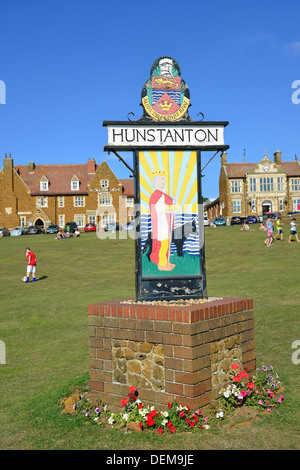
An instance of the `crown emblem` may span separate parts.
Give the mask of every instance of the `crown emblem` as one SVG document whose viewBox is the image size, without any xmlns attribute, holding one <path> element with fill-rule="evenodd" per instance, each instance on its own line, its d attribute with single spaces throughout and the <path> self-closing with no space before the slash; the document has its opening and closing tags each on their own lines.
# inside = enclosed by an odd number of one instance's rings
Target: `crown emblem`
<svg viewBox="0 0 300 470">
<path fill-rule="evenodd" d="M 166 172 L 162 170 L 157 171 L 153 172 L 153 176 L 166 176 Z"/>
<path fill-rule="evenodd" d="M 166 111 L 170 110 L 170 107 L 171 109 L 173 103 L 169 101 L 169 102 L 165 100 L 165 101 L 160 102 L 159 104 L 162 109 Z"/>
</svg>

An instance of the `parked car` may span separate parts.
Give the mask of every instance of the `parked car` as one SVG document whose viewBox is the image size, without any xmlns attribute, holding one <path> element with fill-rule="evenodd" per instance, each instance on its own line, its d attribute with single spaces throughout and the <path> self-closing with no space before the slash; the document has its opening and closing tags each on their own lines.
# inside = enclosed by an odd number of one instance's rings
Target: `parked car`
<svg viewBox="0 0 300 470">
<path fill-rule="evenodd" d="M 226 226 L 226 222 L 224 218 L 222 217 L 216 217 L 213 222 L 214 225 L 219 226 Z"/>
<path fill-rule="evenodd" d="M 248 216 L 246 219 L 246 224 L 248 224 L 257 223 L 258 221 L 256 216 Z"/>
<path fill-rule="evenodd" d="M 207 216 L 205 214 L 204 216 L 204 226 L 209 226 L 209 221 Z"/>
<path fill-rule="evenodd" d="M 92 232 L 96 231 L 96 224 L 92 223 L 87 223 L 89 224 L 86 224 L 84 228 L 84 232 Z"/>
<path fill-rule="evenodd" d="M 106 224 L 105 229 L 105 231 L 117 231 L 122 230 L 122 229 L 118 222 L 114 222 L 116 223 L 112 223 Z"/>
<path fill-rule="evenodd" d="M 51 225 L 46 229 L 45 233 L 47 234 L 51 234 L 58 233 L 60 229 L 61 228 L 57 225 Z"/>
<path fill-rule="evenodd" d="M 230 221 L 231 225 L 236 225 L 241 224 L 241 220 L 240 217 L 234 216 L 232 216 Z"/>
<path fill-rule="evenodd" d="M 42 228 L 39 226 L 32 226 L 28 228 L 26 233 L 29 234 L 37 234 L 42 233 Z"/>
<path fill-rule="evenodd" d="M 3 227 L 0 227 L 0 237 L 9 236 L 10 236 L 10 232 L 7 228 Z"/>
<path fill-rule="evenodd" d="M 67 231 L 71 233 L 74 233 L 75 231 L 78 227 L 76 222 L 67 222 L 65 226 L 65 231 Z"/>
<path fill-rule="evenodd" d="M 130 221 L 131 222 L 128 222 L 124 225 L 123 230 L 125 230 L 130 231 L 135 229 L 135 227 L 134 222 Z"/>
<path fill-rule="evenodd" d="M 290 217 L 296 215 L 300 215 L 300 212 L 296 211 L 292 211 L 294 212 L 288 212 L 287 215 L 288 216 Z"/>
<path fill-rule="evenodd" d="M 22 227 L 16 227 L 12 230 L 11 235 L 12 236 L 20 236 L 26 233 Z"/>
</svg>

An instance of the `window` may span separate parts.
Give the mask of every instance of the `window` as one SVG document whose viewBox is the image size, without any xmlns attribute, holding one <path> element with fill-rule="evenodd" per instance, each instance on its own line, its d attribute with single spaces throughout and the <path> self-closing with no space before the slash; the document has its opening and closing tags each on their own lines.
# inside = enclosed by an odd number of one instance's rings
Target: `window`
<svg viewBox="0 0 300 470">
<path fill-rule="evenodd" d="M 293 211 L 300 211 L 300 199 L 294 199 L 293 202 Z"/>
<path fill-rule="evenodd" d="M 96 216 L 88 216 L 88 223 L 96 224 Z"/>
<path fill-rule="evenodd" d="M 20 219 L 20 225 L 21 227 L 25 227 L 26 225 L 26 218 L 25 216 L 21 216 Z"/>
<path fill-rule="evenodd" d="M 72 181 L 71 182 L 71 189 L 72 191 L 79 190 L 79 182 L 78 180 L 74 180 Z"/>
<path fill-rule="evenodd" d="M 273 191 L 273 177 L 263 177 L 265 178 L 260 178 L 260 191 L 263 192 L 268 192 Z"/>
<path fill-rule="evenodd" d="M 294 191 L 299 191 L 300 189 L 300 179 L 291 179 L 291 190 Z"/>
<path fill-rule="evenodd" d="M 109 206 L 113 205 L 111 203 L 111 195 L 109 194 L 105 195 L 100 195 L 99 198 L 99 205 L 102 206 Z"/>
<path fill-rule="evenodd" d="M 251 208 L 252 212 L 256 212 L 256 202 L 257 201 L 253 200 L 251 202 Z"/>
<path fill-rule="evenodd" d="M 64 207 L 64 198 L 63 196 L 59 196 L 58 199 L 58 207 Z"/>
<path fill-rule="evenodd" d="M 85 203 L 84 196 L 75 196 L 74 199 L 74 206 L 77 207 L 84 207 L 85 205 Z"/>
<path fill-rule="evenodd" d="M 64 227 L 65 223 L 65 215 L 59 215 L 59 225 L 60 227 Z"/>
<path fill-rule="evenodd" d="M 37 198 L 37 206 L 40 207 L 48 207 L 48 204 L 47 197 L 44 197 L 42 196 Z"/>
<path fill-rule="evenodd" d="M 80 215 L 75 215 L 75 222 L 77 223 L 78 227 L 84 227 L 85 223 L 84 224 L 85 216 L 82 214 L 78 214 Z"/>
<path fill-rule="evenodd" d="M 115 223 L 115 214 L 105 214 L 103 215 L 102 216 L 102 226 L 105 227 L 107 223 L 108 224 L 111 223 Z"/>
<path fill-rule="evenodd" d="M 284 191 L 284 178 L 282 177 L 278 177 L 277 180 L 277 190 L 280 191 Z"/>
<path fill-rule="evenodd" d="M 47 191 L 48 189 L 49 184 L 48 181 L 40 181 L 40 190 L 43 191 Z"/>
<path fill-rule="evenodd" d="M 108 187 L 109 181 L 107 180 L 101 180 L 100 183 L 100 187 L 103 188 L 108 188 L 109 186 Z"/>
<path fill-rule="evenodd" d="M 250 192 L 256 192 L 256 179 L 254 178 L 250 178 Z"/>
<path fill-rule="evenodd" d="M 279 199 L 279 211 L 283 211 L 283 199 Z"/>
<path fill-rule="evenodd" d="M 241 201 L 237 200 L 238 201 L 233 201 L 233 213 L 241 212 Z"/>
<path fill-rule="evenodd" d="M 240 193 L 241 191 L 241 181 L 231 181 L 231 192 L 234 193 Z"/>
<path fill-rule="evenodd" d="M 127 197 L 126 202 L 126 207 L 133 207 L 134 205 L 134 198 L 132 197 Z"/>
</svg>

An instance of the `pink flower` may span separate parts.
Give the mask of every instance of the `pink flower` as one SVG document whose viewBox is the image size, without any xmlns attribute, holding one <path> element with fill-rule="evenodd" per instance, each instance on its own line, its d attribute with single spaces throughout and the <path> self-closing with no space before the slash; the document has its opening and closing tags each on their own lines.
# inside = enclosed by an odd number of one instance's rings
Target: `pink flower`
<svg viewBox="0 0 300 470">
<path fill-rule="evenodd" d="M 264 405 L 261 399 L 258 401 L 258 402 L 259 405 L 263 406 Z"/>
<path fill-rule="evenodd" d="M 201 414 L 201 410 L 199 409 L 194 412 L 199 416 Z"/>
<path fill-rule="evenodd" d="M 242 397 L 244 397 L 248 395 L 246 391 L 242 390 L 240 393 Z"/>
</svg>

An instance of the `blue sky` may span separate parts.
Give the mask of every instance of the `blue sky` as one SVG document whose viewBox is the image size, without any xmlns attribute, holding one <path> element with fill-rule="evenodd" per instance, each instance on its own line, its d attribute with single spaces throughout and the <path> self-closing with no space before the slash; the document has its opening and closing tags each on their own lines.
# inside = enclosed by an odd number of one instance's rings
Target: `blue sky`
<svg viewBox="0 0 300 470">
<path fill-rule="evenodd" d="M 227 120 L 230 124 L 225 130 L 225 143 L 229 145 L 228 162 L 242 162 L 245 148 L 247 162 L 256 162 L 263 158 L 265 150 L 271 159 L 277 149 L 281 150 L 283 161 L 292 161 L 296 153 L 300 156 L 299 128 L 300 120 L 300 105 L 292 103 L 292 83 L 300 78 L 300 34 L 299 29 L 300 5 L 298 1 L 260 1 L 244 2 L 232 0 L 169 2 L 156 1 L 148 2 L 115 0 L 111 2 L 96 0 L 13 1 L 0 3 L 1 30 L 0 79 L 6 84 L 6 104 L 0 106 L 0 158 L 11 152 L 15 164 L 26 164 L 31 160 L 37 164 L 64 163 L 84 163 L 93 156 L 99 164 L 105 159 L 119 178 L 129 178 L 129 171 L 112 155 L 102 151 L 107 142 L 107 129 L 102 126 L 103 120 L 127 120 L 128 112 L 133 112 L 137 120 L 142 114 L 140 99 L 143 85 L 149 77 L 152 63 L 160 56 L 167 55 L 174 57 L 180 65 L 182 77 L 190 88 L 191 102 L 190 115 L 194 120 L 201 111 L 207 120 Z M 217 198 L 220 159 L 217 155 L 204 171 L 203 196 Z M 201 155 L 203 167 L 213 154 L 205 152 Z M 132 165 L 132 153 L 119 152 Z"/>
</svg>

